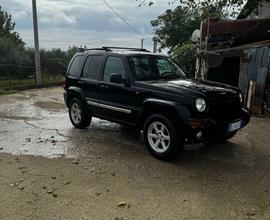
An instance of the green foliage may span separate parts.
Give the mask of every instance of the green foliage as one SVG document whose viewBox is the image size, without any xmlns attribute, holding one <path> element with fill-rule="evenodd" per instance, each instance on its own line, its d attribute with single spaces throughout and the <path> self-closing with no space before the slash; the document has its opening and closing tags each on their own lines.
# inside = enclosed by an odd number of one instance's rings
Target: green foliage
<svg viewBox="0 0 270 220">
<path fill-rule="evenodd" d="M 174 48 L 171 53 L 172 58 L 179 64 L 184 71 L 185 72 L 193 76 L 194 76 L 195 72 L 196 62 L 196 47 L 194 44 L 190 43 L 186 43 L 184 44 L 183 44 Z"/>
<path fill-rule="evenodd" d="M 71 47 L 67 50 L 69 51 L 64 51 L 58 48 L 59 49 L 46 50 L 42 49 L 40 52 L 41 61 L 42 67 L 42 71 L 45 73 L 49 73 L 55 75 L 64 75 L 68 66 L 69 62 L 73 56 L 76 52 L 77 48 L 75 47 Z"/>
<path fill-rule="evenodd" d="M 25 70 L 21 70 L 19 72 L 17 66 L 21 66 L 26 64 L 30 62 L 30 58 L 27 54 L 24 48 L 24 47 L 19 46 L 13 41 L 15 40 L 4 37 L 0 37 L 0 76 L 3 77 L 7 77 L 7 76 L 11 77 L 17 75 L 18 78 L 22 78 L 25 74 Z"/>
<path fill-rule="evenodd" d="M 238 16 L 239 19 L 242 19 L 247 17 L 249 13 L 251 13 L 253 10 L 255 14 L 258 14 L 259 10 L 258 12 L 259 6 L 258 8 L 259 4 L 264 0 L 247 0 L 247 2 L 241 11 L 241 12 Z M 270 2 L 269 0 L 266 1 Z"/>
<path fill-rule="evenodd" d="M 183 44 L 189 42 L 192 35 L 193 31 L 200 28 L 201 21 L 207 19 L 210 15 L 211 12 L 211 17 L 217 19 L 224 19 L 225 15 L 219 10 L 212 10 L 214 11 L 209 10 L 205 7 L 200 8 L 195 10 L 191 10 L 187 7 L 178 6 L 173 10 L 166 10 L 166 12 L 161 15 L 155 20 L 151 21 L 151 23 L 154 28 L 154 32 L 157 36 L 159 40 L 160 45 L 160 49 L 167 48 L 171 50 L 175 47 Z"/>
<path fill-rule="evenodd" d="M 30 85 L 34 83 L 35 79 L 35 61 L 34 50 L 30 48 L 25 48 L 24 43 L 17 32 L 15 30 L 15 22 L 12 21 L 12 17 L 8 13 L 1 9 L 0 5 L 0 86 L 6 85 L 6 87 L 10 87 L 13 85 L 17 86 L 20 85 Z M 61 75 L 64 75 L 69 62 L 72 57 L 75 53 L 77 49 L 76 47 L 70 47 L 67 52 L 60 49 L 44 50 L 40 50 L 41 63 L 41 67 L 43 78 L 43 84 L 51 80 L 51 78 L 55 81 L 62 79 Z"/>
<path fill-rule="evenodd" d="M 186 7 L 190 9 L 191 10 L 196 10 L 199 8 L 204 8 L 208 10 L 209 16 L 212 13 L 216 14 L 215 13 L 215 11 L 220 11 L 228 16 L 234 16 L 238 13 L 239 9 L 246 1 L 247 0 L 196 0 L 168 0 L 168 4 L 178 4 L 182 7 Z M 142 6 L 146 4 L 150 6 L 154 4 L 153 0 L 135 0 L 139 2 L 139 6 Z M 259 0 L 251 0 L 254 1 L 261 1 Z M 158 4 L 158 3 L 154 3 L 156 4 Z"/>
<path fill-rule="evenodd" d="M 200 7 L 196 8 L 192 8 L 187 1 L 185 7 L 184 3 L 173 10 L 167 10 L 155 20 L 151 21 L 151 23 L 154 28 L 154 33 L 159 41 L 160 49 L 168 48 L 170 50 L 168 52 L 186 72 L 188 72 L 193 76 L 195 72 L 195 62 L 196 48 L 193 42 L 191 42 L 191 37 L 194 30 L 199 29 L 202 21 L 209 18 L 212 18 L 220 20 L 226 18 L 226 14 L 223 13 L 223 8 L 208 4 L 211 1 L 201 1 Z M 186 6 L 188 5 L 191 7 Z"/>
<path fill-rule="evenodd" d="M 0 63 L 3 64 L 10 64 L 23 65 L 24 63 L 29 61 L 29 58 L 26 54 L 24 48 L 18 47 L 17 46 L 15 42 L 13 40 L 6 37 L 0 37 L 0 55 L 1 53 L 0 59 Z"/>
<path fill-rule="evenodd" d="M 184 8 L 179 6 L 174 10 L 168 10 L 163 14 L 159 16 L 156 20 L 151 21 L 152 26 L 155 28 L 154 31 L 155 35 L 158 37 L 160 45 L 160 49 L 166 48 L 172 49 L 176 46 L 180 44 L 180 45 L 184 43 L 190 39 L 193 31 L 199 28 L 202 19 L 200 14 L 196 11 L 195 13 L 191 12 L 188 8 Z"/>
<path fill-rule="evenodd" d="M 22 48 L 24 45 L 24 43 L 17 32 L 15 31 L 14 30 L 15 26 L 15 22 L 12 21 L 12 17 L 6 11 L 2 10 L 1 5 L 0 8 L 0 37 L 3 37 L 8 39 L 14 43 L 17 46 Z"/>
<path fill-rule="evenodd" d="M 24 70 L 20 71 L 19 72 L 16 66 L 21 66 L 30 61 L 30 57 L 27 54 L 24 46 L 24 42 L 21 39 L 19 35 L 15 30 L 14 32 L 15 24 L 12 20 L 11 15 L 10 15 L 0 8 L 0 65 L 1 63 L 0 70 L 0 75 L 2 78 L 7 76 L 12 77 L 12 76 L 17 74 L 18 78 L 22 78 L 24 74 Z"/>
</svg>

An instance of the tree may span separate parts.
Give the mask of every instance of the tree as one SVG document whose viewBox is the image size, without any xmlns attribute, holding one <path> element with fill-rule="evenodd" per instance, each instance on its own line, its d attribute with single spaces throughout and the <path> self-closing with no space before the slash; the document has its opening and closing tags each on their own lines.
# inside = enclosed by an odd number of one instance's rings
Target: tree
<svg viewBox="0 0 270 220">
<path fill-rule="evenodd" d="M 24 45 L 24 43 L 17 32 L 14 29 L 16 24 L 12 20 L 12 19 L 11 15 L 6 12 L 7 11 L 2 10 L 1 5 L 0 7 L 0 37 L 5 37 L 5 38 L 10 40 L 16 44 L 18 46 L 23 47 Z"/>
<path fill-rule="evenodd" d="M 190 43 L 190 39 L 194 30 L 199 29 L 201 22 L 209 17 L 209 13 L 211 13 L 211 17 L 217 19 L 223 19 L 227 17 L 221 12 L 217 10 L 211 11 L 204 7 L 196 9 L 197 10 L 192 10 L 187 7 L 179 6 L 172 10 L 168 9 L 166 12 L 161 15 L 155 20 L 151 21 L 151 24 L 154 28 L 154 33 L 159 40 L 160 45 L 160 49 L 169 48 L 169 52 L 175 47 L 180 45 L 180 46 L 184 43 Z"/>
<path fill-rule="evenodd" d="M 181 5 L 172 10 L 167 10 L 155 20 L 151 21 L 151 23 L 154 28 L 154 33 L 157 37 L 160 46 L 159 49 L 169 48 L 168 52 L 186 72 L 193 74 L 195 71 L 195 62 L 196 48 L 194 44 L 191 40 L 192 33 L 197 29 L 200 29 L 200 25 L 202 21 L 209 18 L 209 17 L 220 20 L 226 18 L 226 16 L 223 12 L 222 8 L 216 8 L 213 6 L 209 6 L 202 5 L 198 8 L 192 8 L 185 6 Z"/>
<path fill-rule="evenodd" d="M 18 67 L 21 66 L 28 66 L 29 62 L 30 62 L 30 58 L 26 53 L 25 48 L 24 50 L 21 46 L 19 47 L 17 46 L 13 39 L 10 39 L 6 37 L 0 37 L 0 78 L 4 77 L 15 78 L 23 78 L 23 77 L 28 74 L 26 72 L 30 70 L 25 71 L 27 70 Z"/>
<path fill-rule="evenodd" d="M 34 71 L 35 61 L 34 52 L 33 48 L 26 48 L 24 43 L 17 32 L 15 30 L 15 22 L 12 21 L 12 17 L 5 11 L 0 8 L 0 80 L 5 78 L 14 79 L 19 79 L 34 76 Z M 42 68 L 43 72 L 42 74 L 46 74 L 45 77 L 54 76 L 54 77 L 65 74 L 69 62 L 74 54 L 76 53 L 77 49 L 76 47 L 70 47 L 67 52 L 60 49 L 42 50 L 40 51 Z"/>
<path fill-rule="evenodd" d="M 18 66 L 21 66 L 30 63 L 30 57 L 26 53 L 24 43 L 17 32 L 15 30 L 15 22 L 12 21 L 12 17 L 6 11 L 2 10 L 0 5 L 0 65 L 1 63 L 0 70 L 0 76 L 3 77 L 9 76 L 10 77 L 22 77 L 24 74 L 24 70 L 18 70 Z"/>
<path fill-rule="evenodd" d="M 157 19 L 151 22 L 152 26 L 155 28 L 154 31 L 155 34 L 159 40 L 160 49 L 169 48 L 168 52 L 175 61 L 182 67 L 184 71 L 194 76 L 195 70 L 195 63 L 196 47 L 192 41 L 191 42 L 191 37 L 194 30 L 199 29 L 201 21 L 207 17 L 207 12 L 203 11 L 195 10 L 191 10 L 186 7 L 179 6 L 172 10 L 167 10 L 164 14 L 160 15 Z"/>
<path fill-rule="evenodd" d="M 196 60 L 195 61 L 196 51 L 196 46 L 192 43 L 183 43 L 185 44 L 176 47 L 171 51 L 171 55 L 174 60 L 179 64 L 184 71 L 192 76 L 195 76 Z"/>
<path fill-rule="evenodd" d="M 151 24 L 154 28 L 154 34 L 158 37 L 160 45 L 160 49 L 169 48 L 170 50 L 169 52 L 176 46 L 180 44 L 181 45 L 189 40 L 194 30 L 199 28 L 202 19 L 203 19 L 202 15 L 197 12 L 199 11 L 192 12 L 186 7 L 177 6 L 175 10 L 168 10 L 163 14 L 159 16 L 156 20 L 151 21 Z"/>
<path fill-rule="evenodd" d="M 218 10 L 216 11 L 221 11 L 225 14 L 231 16 L 235 16 L 239 9 L 247 0 L 196 0 L 168 0 L 168 4 L 179 4 L 183 7 L 187 7 L 192 10 L 196 10 L 199 8 L 205 8 L 212 12 Z M 150 6 L 154 4 L 154 0 L 135 0 L 139 2 L 139 6 L 143 6 L 143 5 L 147 4 Z M 262 0 L 251 0 L 255 2 L 259 2 Z"/>
</svg>

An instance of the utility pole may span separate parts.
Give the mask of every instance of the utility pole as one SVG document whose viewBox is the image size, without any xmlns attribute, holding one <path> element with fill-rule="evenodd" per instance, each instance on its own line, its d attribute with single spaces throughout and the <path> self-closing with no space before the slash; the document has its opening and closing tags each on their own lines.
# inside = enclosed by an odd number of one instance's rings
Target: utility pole
<svg viewBox="0 0 270 220">
<path fill-rule="evenodd" d="M 157 53 L 158 40 L 157 37 L 154 37 L 153 40 L 153 44 L 154 42 L 153 47 L 153 53 Z"/>
<path fill-rule="evenodd" d="M 141 42 L 141 49 L 143 49 L 144 45 L 144 39 L 142 37 Z"/>
<path fill-rule="evenodd" d="M 41 84 L 42 81 L 41 72 L 40 58 L 39 43 L 38 26 L 37 15 L 36 0 L 32 0 L 33 19 L 33 21 L 34 36 L 35 50 L 35 65 L 36 79 L 36 83 L 37 85 Z"/>
</svg>

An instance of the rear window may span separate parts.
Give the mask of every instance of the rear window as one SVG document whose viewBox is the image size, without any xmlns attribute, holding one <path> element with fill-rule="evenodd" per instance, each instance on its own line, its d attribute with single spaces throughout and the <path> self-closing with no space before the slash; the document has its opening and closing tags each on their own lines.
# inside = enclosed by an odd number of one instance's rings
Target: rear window
<svg viewBox="0 0 270 220">
<path fill-rule="evenodd" d="M 68 73 L 69 76 L 80 77 L 82 64 L 83 62 L 83 57 L 84 59 L 83 55 L 79 55 L 77 56 L 73 59 L 73 60 Z"/>
<path fill-rule="evenodd" d="M 93 56 L 88 56 L 88 57 L 84 66 L 83 73 L 83 77 L 85 78 L 94 79 L 92 80 L 97 80 L 99 79 L 100 69 L 102 61 L 102 56 L 98 55 L 91 55 Z"/>
</svg>

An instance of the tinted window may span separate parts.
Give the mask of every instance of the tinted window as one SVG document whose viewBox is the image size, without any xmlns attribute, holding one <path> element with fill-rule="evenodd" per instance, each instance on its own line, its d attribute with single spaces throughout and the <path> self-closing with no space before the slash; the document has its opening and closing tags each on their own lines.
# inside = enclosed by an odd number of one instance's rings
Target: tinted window
<svg viewBox="0 0 270 220">
<path fill-rule="evenodd" d="M 102 56 L 88 56 L 88 57 L 83 70 L 83 77 L 91 79 L 98 80 L 99 78 L 100 68 L 102 61 Z"/>
<path fill-rule="evenodd" d="M 142 55 L 138 56 L 135 56 L 129 57 L 129 61 L 131 69 L 132 69 L 135 74 L 137 79 L 140 80 L 154 80 L 158 79 L 175 78 L 183 78 L 187 77 L 185 75 L 178 65 L 176 64 L 169 58 L 161 56 L 147 56 Z"/>
<path fill-rule="evenodd" d="M 108 58 L 105 65 L 103 80 L 106 81 L 110 81 L 110 78 L 113 73 L 121 74 L 123 79 L 126 79 L 126 73 L 124 64 L 122 60 L 123 59 L 121 59 L 117 57 L 108 57 Z"/>
<path fill-rule="evenodd" d="M 83 56 L 76 56 L 73 61 L 69 70 L 69 71 L 68 75 L 72 76 L 79 77 L 81 73 L 81 68 L 83 60 Z"/>
</svg>

